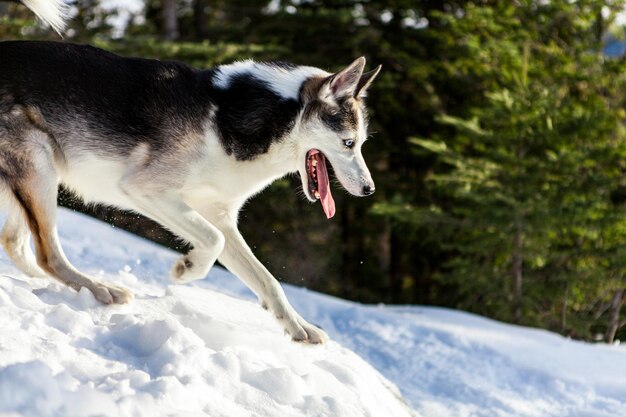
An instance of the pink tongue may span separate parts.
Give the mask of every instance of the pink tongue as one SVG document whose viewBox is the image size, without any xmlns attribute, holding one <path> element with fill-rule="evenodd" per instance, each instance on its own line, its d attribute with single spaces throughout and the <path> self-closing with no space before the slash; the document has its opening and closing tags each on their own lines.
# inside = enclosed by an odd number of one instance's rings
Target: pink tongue
<svg viewBox="0 0 626 417">
<path fill-rule="evenodd" d="M 317 161 L 316 170 L 317 174 L 318 190 L 320 194 L 320 200 L 324 211 L 328 219 L 332 218 L 335 213 L 335 204 L 331 194 L 328 174 L 324 156 L 320 151 L 314 155 Z"/>
</svg>

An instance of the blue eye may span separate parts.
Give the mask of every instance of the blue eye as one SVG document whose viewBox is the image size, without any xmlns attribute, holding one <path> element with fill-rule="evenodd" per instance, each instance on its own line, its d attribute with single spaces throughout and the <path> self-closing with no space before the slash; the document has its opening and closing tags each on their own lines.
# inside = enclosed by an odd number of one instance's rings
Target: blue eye
<svg viewBox="0 0 626 417">
<path fill-rule="evenodd" d="M 354 140 L 350 139 L 346 140 L 343 140 L 344 145 L 348 148 L 353 148 L 354 144 Z"/>
</svg>

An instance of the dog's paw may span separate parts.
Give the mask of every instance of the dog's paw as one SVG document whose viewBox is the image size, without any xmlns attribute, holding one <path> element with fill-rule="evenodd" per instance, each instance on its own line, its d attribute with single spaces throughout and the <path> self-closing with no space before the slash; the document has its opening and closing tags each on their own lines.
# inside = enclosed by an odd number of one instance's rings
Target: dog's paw
<svg viewBox="0 0 626 417">
<path fill-rule="evenodd" d="M 328 335 L 321 329 L 309 323 L 299 316 L 288 303 L 274 302 L 273 304 L 270 299 L 260 298 L 261 307 L 273 313 L 276 318 L 283 326 L 286 334 L 290 335 L 293 341 L 311 344 L 322 344 L 329 340 Z"/>
<path fill-rule="evenodd" d="M 304 332 L 305 336 L 303 339 L 301 336 L 296 337 L 292 335 L 292 339 L 297 342 L 300 342 L 312 344 L 322 344 L 328 341 L 329 339 L 328 335 L 321 329 L 302 320 L 299 323 Z"/>
<path fill-rule="evenodd" d="M 132 293 L 128 290 L 122 287 L 118 287 L 113 285 L 101 283 L 95 283 L 94 287 L 91 290 L 95 297 L 98 301 L 104 304 L 126 304 L 130 302 L 133 298 Z"/>
<path fill-rule="evenodd" d="M 176 283 L 181 284 L 204 278 L 207 274 L 213 262 L 207 262 L 205 258 L 192 251 L 192 252 L 179 258 L 172 268 L 170 275 L 171 277 Z"/>
<path fill-rule="evenodd" d="M 303 319 L 299 317 L 296 320 L 289 322 L 277 317 L 281 321 L 283 321 L 286 333 L 290 335 L 293 341 L 311 344 L 322 344 L 329 340 L 328 335 L 321 329 L 307 322 Z"/>
</svg>

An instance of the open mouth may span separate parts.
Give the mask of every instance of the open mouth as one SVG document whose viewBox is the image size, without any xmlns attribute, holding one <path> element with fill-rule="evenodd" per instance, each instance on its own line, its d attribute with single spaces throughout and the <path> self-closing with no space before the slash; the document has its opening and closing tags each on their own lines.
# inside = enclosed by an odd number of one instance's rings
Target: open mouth
<svg viewBox="0 0 626 417">
<path fill-rule="evenodd" d="M 307 184 L 309 196 L 313 197 L 321 202 L 324 211 L 328 219 L 332 218 L 335 213 L 335 204 L 331 194 L 329 178 L 326 163 L 326 159 L 322 152 L 316 149 L 312 149 L 307 152 L 306 162 L 307 174 Z"/>
</svg>

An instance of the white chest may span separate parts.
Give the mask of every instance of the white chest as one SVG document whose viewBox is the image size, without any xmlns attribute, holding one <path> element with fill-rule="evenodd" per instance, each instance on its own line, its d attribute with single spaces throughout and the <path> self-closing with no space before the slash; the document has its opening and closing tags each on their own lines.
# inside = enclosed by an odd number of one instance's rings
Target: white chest
<svg viewBox="0 0 626 417">
<path fill-rule="evenodd" d="M 187 179 L 184 189 L 185 199 L 191 201 L 199 199 L 224 203 L 232 202 L 236 204 L 242 203 L 247 199 L 261 191 L 277 179 L 296 170 L 295 161 L 286 154 L 283 146 L 279 144 L 272 146 L 269 152 L 259 156 L 251 161 L 238 161 L 234 157 L 226 155 L 221 148 L 215 148 L 193 167 Z"/>
</svg>

